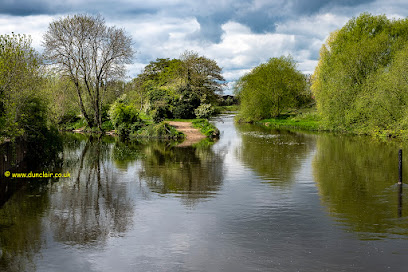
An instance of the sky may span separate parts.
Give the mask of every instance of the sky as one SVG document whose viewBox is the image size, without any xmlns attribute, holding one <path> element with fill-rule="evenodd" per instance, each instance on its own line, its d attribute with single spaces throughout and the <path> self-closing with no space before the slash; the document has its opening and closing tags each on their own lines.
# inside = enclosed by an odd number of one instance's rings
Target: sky
<svg viewBox="0 0 408 272">
<path fill-rule="evenodd" d="M 389 18 L 401 19 L 408 17 L 408 2 L 404 0 L 375 1 L 371 0 L 285 0 L 175 0 L 171 1 L 157 0 L 118 0 L 114 1 L 100 0 L 34 0 L 30 1 L 12 0 L 0 0 L 0 34 L 26 34 L 31 36 L 33 47 L 42 53 L 42 37 L 51 22 L 71 14 L 99 14 L 104 17 L 107 25 L 125 29 L 126 33 L 132 37 L 134 48 L 136 52 L 133 64 L 128 66 L 128 80 L 138 75 L 149 62 L 159 58 L 177 58 L 186 50 L 193 51 L 216 61 L 223 70 L 223 75 L 228 83 L 225 93 L 230 93 L 234 82 L 257 65 L 266 62 L 269 58 L 291 55 L 298 64 L 298 69 L 306 74 L 312 74 L 317 64 L 321 47 L 330 33 L 342 27 L 347 21 L 363 12 L 368 12 L 374 15 L 385 15 Z"/>
</svg>

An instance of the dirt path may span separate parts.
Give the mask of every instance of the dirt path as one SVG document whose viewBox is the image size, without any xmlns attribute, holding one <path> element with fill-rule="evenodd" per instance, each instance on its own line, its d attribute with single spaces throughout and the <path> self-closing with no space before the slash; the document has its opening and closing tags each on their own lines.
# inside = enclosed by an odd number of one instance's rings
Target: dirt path
<svg viewBox="0 0 408 272">
<path fill-rule="evenodd" d="M 168 123 L 172 126 L 174 126 L 178 131 L 182 132 L 186 135 L 186 139 L 179 145 L 177 146 L 189 146 L 193 144 L 198 142 L 203 139 L 207 137 L 206 136 L 202 134 L 199 130 L 193 127 L 191 122 L 183 122 L 169 121 Z"/>
</svg>

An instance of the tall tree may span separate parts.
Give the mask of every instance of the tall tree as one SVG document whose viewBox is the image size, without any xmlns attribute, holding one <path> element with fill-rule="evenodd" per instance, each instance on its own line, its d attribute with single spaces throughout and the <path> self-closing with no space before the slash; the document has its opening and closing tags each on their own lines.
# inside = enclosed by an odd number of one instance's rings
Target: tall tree
<svg viewBox="0 0 408 272">
<path fill-rule="evenodd" d="M 186 51 L 179 57 L 183 63 L 183 70 L 182 74 L 185 81 L 189 88 L 198 95 L 202 98 L 206 97 L 211 100 L 211 99 L 215 98 L 215 94 L 222 93 L 223 87 L 225 84 L 225 80 L 221 73 L 222 73 L 222 68 L 218 66 L 215 60 L 210 59 L 204 56 L 199 56 L 198 53 L 191 51 Z"/>
<path fill-rule="evenodd" d="M 238 80 L 235 90 L 241 101 L 241 117 L 249 121 L 254 121 L 267 118 L 276 117 L 280 115 L 285 110 L 292 107 L 298 106 L 300 102 L 305 101 L 304 97 L 306 89 L 306 76 L 296 69 L 296 62 L 290 57 L 282 57 L 278 58 L 272 58 L 266 63 L 261 64 L 253 69 L 251 72 L 245 75 Z"/>
<path fill-rule="evenodd" d="M 101 125 L 102 121 L 101 108 L 103 104 L 102 95 L 106 90 L 105 86 L 109 80 L 115 79 L 123 76 L 125 72 L 125 64 L 131 63 L 133 52 L 131 44 L 131 38 L 125 34 L 124 30 L 113 27 L 107 27 L 104 20 L 101 16 L 75 15 L 59 19 L 50 23 L 47 31 L 44 36 L 43 44 L 45 48 L 44 54 L 47 60 L 57 68 L 58 72 L 65 76 L 68 76 L 75 85 L 78 97 L 78 102 L 82 113 L 91 128 L 96 126 L 102 131 Z"/>
<path fill-rule="evenodd" d="M 40 65 L 41 60 L 37 52 L 31 46 L 31 39 L 24 35 L 13 34 L 9 35 L 0 35 L 0 133 L 8 137 L 13 136 L 21 136 L 25 131 L 23 116 L 30 115 L 27 106 L 34 97 L 38 98 L 39 88 L 42 82 Z"/>
<path fill-rule="evenodd" d="M 408 29 L 408 20 L 390 20 L 385 16 L 374 16 L 366 12 L 356 18 L 352 18 L 344 27 L 332 33 L 320 51 L 320 59 L 312 80 L 312 90 L 315 96 L 318 110 L 326 127 L 331 129 L 344 130 L 351 130 L 363 133 L 370 133 L 375 130 L 396 129 L 401 123 L 405 123 L 404 129 L 408 129 L 408 116 L 405 109 L 408 102 L 405 92 L 407 85 L 402 85 L 406 70 L 402 69 L 406 64 Z"/>
</svg>

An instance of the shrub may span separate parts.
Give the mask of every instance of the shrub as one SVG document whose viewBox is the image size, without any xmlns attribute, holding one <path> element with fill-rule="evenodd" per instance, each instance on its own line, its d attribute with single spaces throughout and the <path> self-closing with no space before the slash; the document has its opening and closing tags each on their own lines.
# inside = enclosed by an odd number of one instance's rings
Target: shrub
<svg viewBox="0 0 408 272">
<path fill-rule="evenodd" d="M 213 108 L 211 104 L 202 104 L 194 110 L 194 112 L 197 118 L 208 118 L 214 114 L 214 106 Z"/>
<path fill-rule="evenodd" d="M 193 123 L 193 127 L 200 129 L 201 133 L 202 133 L 208 137 L 211 138 L 218 138 L 220 133 L 218 129 L 206 119 L 195 119 L 197 120 L 193 120 L 192 125 Z"/>
<path fill-rule="evenodd" d="M 143 137 L 154 138 L 171 139 L 175 139 L 184 138 L 184 134 L 181 132 L 177 131 L 174 127 L 170 125 L 166 122 L 161 122 L 157 124 L 152 124 L 140 130 L 136 133 L 131 133 L 131 138 Z"/>
<path fill-rule="evenodd" d="M 173 114 L 174 118 L 181 119 L 192 119 L 196 118 L 194 110 L 200 105 L 200 98 L 196 93 L 192 92 L 191 88 L 188 86 L 184 86 L 186 87 L 182 87 L 180 91 L 181 95 L 180 99 L 178 100 L 176 105 L 174 105 L 173 112 Z"/>
<path fill-rule="evenodd" d="M 126 96 L 123 96 L 116 101 L 111 107 L 109 111 L 109 115 L 113 126 L 117 131 L 120 136 L 127 137 L 131 133 L 141 128 L 144 124 L 142 120 L 139 116 L 139 113 L 133 105 L 128 105 L 126 100 Z"/>
</svg>

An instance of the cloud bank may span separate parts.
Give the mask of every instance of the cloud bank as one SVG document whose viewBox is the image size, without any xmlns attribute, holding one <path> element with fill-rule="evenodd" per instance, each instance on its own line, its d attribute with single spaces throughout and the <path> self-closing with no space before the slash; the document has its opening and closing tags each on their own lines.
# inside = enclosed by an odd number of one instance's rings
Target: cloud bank
<svg viewBox="0 0 408 272">
<path fill-rule="evenodd" d="M 176 58 L 186 50 L 193 50 L 215 60 L 223 68 L 224 76 L 229 82 L 233 82 L 254 67 L 270 58 L 290 54 L 299 64 L 299 69 L 305 73 L 312 73 L 317 63 L 319 50 L 329 33 L 341 27 L 350 19 L 365 11 L 374 14 L 384 14 L 391 18 L 405 18 L 408 13 L 408 4 L 401 0 L 382 1 L 364 0 L 357 1 L 349 0 L 340 1 L 332 0 L 325 1 L 319 0 L 302 1 L 298 0 L 218 0 L 190 1 L 184 0 L 166 1 L 162 0 L 150 1 L 139 1 L 121 0 L 113 2 L 92 0 L 84 2 L 77 0 L 38 0 L 32 1 L 10 0 L 0 0 L 0 34 L 17 33 L 31 35 L 34 47 L 41 52 L 42 36 L 51 21 L 67 15 L 76 13 L 101 14 L 106 20 L 107 24 L 123 28 L 132 36 L 137 53 L 133 65 L 129 66 L 129 77 L 134 77 L 151 61 L 157 58 Z"/>
</svg>

